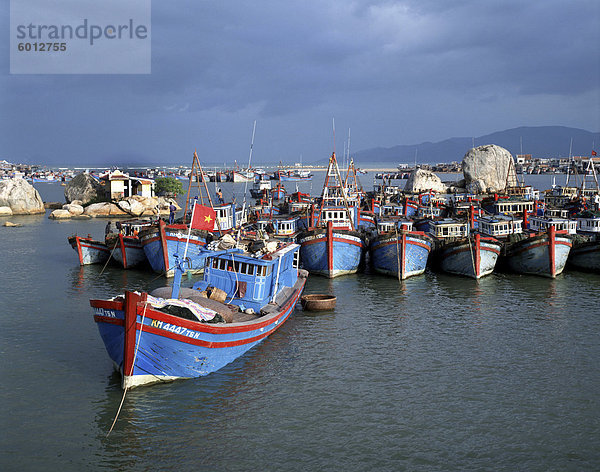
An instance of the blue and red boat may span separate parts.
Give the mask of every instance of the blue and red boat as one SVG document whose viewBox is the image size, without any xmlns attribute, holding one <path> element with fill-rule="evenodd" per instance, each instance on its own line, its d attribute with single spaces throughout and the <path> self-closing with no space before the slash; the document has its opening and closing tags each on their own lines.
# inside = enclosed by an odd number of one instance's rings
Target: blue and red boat
<svg viewBox="0 0 600 472">
<path fill-rule="evenodd" d="M 391 223 L 391 227 L 384 227 L 380 221 L 378 235 L 370 241 L 369 246 L 370 261 L 371 265 L 376 272 L 395 277 L 401 280 L 424 273 L 433 242 L 430 237 L 424 233 L 411 230 L 411 223 L 403 220 L 389 220 L 384 223 Z M 400 223 L 400 229 L 397 228 Z"/>
<path fill-rule="evenodd" d="M 69 243 L 77 253 L 78 255 L 80 265 L 96 264 L 105 263 L 110 257 L 111 251 L 107 246 L 107 244 L 103 241 L 94 240 L 91 236 L 83 237 L 76 235 L 74 235 L 67 238 Z"/>
<path fill-rule="evenodd" d="M 213 252 L 207 257 L 203 280 L 190 289 L 179 288 L 177 276 L 173 289 L 166 287 L 151 294 L 131 292 L 106 300 L 90 300 L 95 320 L 108 353 L 116 368 L 123 376 L 122 387 L 126 388 L 178 379 L 200 377 L 216 371 L 234 360 L 265 339 L 282 325 L 294 310 L 303 290 L 308 273 L 298 268 L 298 244 L 280 243 L 276 251 L 252 255 L 235 249 Z M 183 271 L 181 264 L 177 271 L 179 279 Z"/>
<path fill-rule="evenodd" d="M 363 264 L 367 243 L 366 231 L 358 230 L 358 200 L 355 205 L 351 205 L 348 198 L 348 191 L 341 179 L 335 153 L 330 158 L 320 203 L 317 213 L 313 209 L 310 216 L 308 226 L 298 237 L 298 241 L 301 246 L 301 255 L 302 267 L 313 273 L 332 278 L 342 275 L 356 273 Z M 365 219 L 364 224 L 369 225 L 374 225 L 373 219 Z"/>
<path fill-rule="evenodd" d="M 154 271 L 169 277 L 174 277 L 177 264 L 175 255 L 182 256 L 187 244 L 186 269 L 193 274 L 201 272 L 204 267 L 206 252 L 205 246 L 212 237 L 208 231 L 194 229 L 190 231 L 188 225 L 180 224 L 167 225 L 164 221 L 160 220 L 158 224 L 142 230 L 138 236 L 147 259 Z"/>
</svg>

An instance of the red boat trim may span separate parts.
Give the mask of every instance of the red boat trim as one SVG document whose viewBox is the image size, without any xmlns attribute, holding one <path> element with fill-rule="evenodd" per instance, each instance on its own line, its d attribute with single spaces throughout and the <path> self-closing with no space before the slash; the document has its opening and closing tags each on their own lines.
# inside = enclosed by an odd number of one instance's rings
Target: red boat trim
<svg viewBox="0 0 600 472">
<path fill-rule="evenodd" d="M 119 318 L 115 318 L 99 315 L 94 315 L 94 321 L 98 323 L 105 323 L 112 324 L 120 326 L 124 326 L 125 324 L 124 320 Z"/>
<path fill-rule="evenodd" d="M 161 243 L 163 255 L 164 273 L 166 274 L 170 268 L 169 265 L 168 251 L 167 247 L 165 229 L 165 225 L 164 221 L 160 220 L 159 225 L 159 235 Z"/>
<path fill-rule="evenodd" d="M 327 225 L 326 242 L 327 240 L 327 253 L 328 269 L 330 273 L 333 269 L 333 227 L 331 222 L 328 222 Z"/>
<path fill-rule="evenodd" d="M 475 264 L 474 271 L 476 276 L 478 277 L 480 276 L 480 272 L 481 250 L 481 238 L 479 234 L 475 234 Z"/>
<path fill-rule="evenodd" d="M 350 244 L 360 247 L 364 247 L 364 243 L 346 239 L 337 237 L 333 237 L 333 242 L 338 242 Z M 309 241 L 303 242 L 301 242 L 302 245 L 306 246 L 322 242 L 322 238 L 316 238 L 314 239 Z M 329 241 L 326 242 L 329 243 Z"/>
<path fill-rule="evenodd" d="M 515 251 L 510 254 L 512 255 L 516 255 L 520 254 L 525 251 L 549 244 L 548 240 L 525 246 L 525 247 Z M 559 240 L 555 240 L 555 244 L 560 245 L 565 245 L 571 248 L 572 244 L 569 240 L 567 242 Z"/>
<path fill-rule="evenodd" d="M 549 248 L 548 253 L 549 253 L 550 273 L 551 277 L 555 277 L 556 273 L 556 261 L 555 257 L 556 235 L 556 230 L 554 226 L 550 226 L 548 233 Z"/>
<path fill-rule="evenodd" d="M 406 239 L 406 244 L 418 246 L 426 249 L 431 250 L 431 246 L 426 244 L 419 241 L 415 241 Z M 387 241 L 383 243 L 375 245 L 376 248 L 392 245 L 396 246 L 396 240 L 391 240 L 393 241 Z"/>
<path fill-rule="evenodd" d="M 123 234 L 119 234 L 119 239 L 122 256 L 122 264 L 125 269 L 128 267 L 126 253 L 124 242 Z"/>
<path fill-rule="evenodd" d="M 84 265 L 83 262 L 83 257 L 81 247 L 81 243 L 80 238 L 79 236 L 75 236 L 76 243 L 78 256 L 79 257 L 80 265 Z"/>
</svg>

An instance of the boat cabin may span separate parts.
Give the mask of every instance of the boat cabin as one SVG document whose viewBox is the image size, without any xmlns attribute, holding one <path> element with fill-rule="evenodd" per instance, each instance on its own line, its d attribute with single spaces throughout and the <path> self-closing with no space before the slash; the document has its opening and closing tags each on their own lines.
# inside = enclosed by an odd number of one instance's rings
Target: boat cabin
<svg viewBox="0 0 600 472">
<path fill-rule="evenodd" d="M 529 200 L 535 200 L 539 199 L 539 191 L 534 189 L 533 187 L 528 185 L 527 186 L 512 186 L 506 187 L 505 192 L 509 197 L 516 197 L 520 199 Z"/>
<path fill-rule="evenodd" d="M 262 308 L 270 302 L 283 290 L 293 287 L 298 278 L 299 245 L 291 243 L 279 243 L 278 250 L 256 257 L 236 248 L 217 252 L 206 257 L 203 280 L 194 284 L 193 288 L 202 291 L 212 286 L 224 291 L 227 297 L 224 303 L 236 305 L 243 310 L 251 309 L 258 314 Z"/>
<path fill-rule="evenodd" d="M 423 219 L 424 218 L 437 218 L 441 217 L 443 212 L 443 208 L 435 206 L 429 205 L 419 205 L 417 212 L 417 218 Z"/>
<path fill-rule="evenodd" d="M 237 228 L 247 222 L 247 209 L 236 208 L 234 203 L 230 204 L 215 205 L 214 208 L 216 215 L 215 225 L 213 231 L 228 231 L 232 229 Z"/>
<path fill-rule="evenodd" d="M 577 232 L 582 233 L 587 233 L 600 234 L 600 212 L 585 211 L 576 215 L 575 218 L 577 222 Z"/>
<path fill-rule="evenodd" d="M 522 215 L 525 210 L 529 212 L 533 212 L 534 208 L 534 200 L 520 200 L 507 199 L 505 200 L 499 200 L 493 203 L 493 211 L 495 214 Z"/>
<path fill-rule="evenodd" d="M 536 216 L 532 216 L 529 221 L 529 229 L 536 232 L 546 232 L 551 225 L 558 231 L 567 231 L 568 234 L 576 234 L 577 230 L 577 221 L 564 218 L 553 218 Z"/>
<path fill-rule="evenodd" d="M 494 216 L 485 216 L 477 218 L 476 223 L 476 227 L 482 235 L 489 236 L 496 238 L 504 238 L 512 234 L 519 234 L 523 232 L 522 223 L 523 225 L 523 219 L 515 219 L 511 217 L 503 215 L 496 215 Z"/>
<path fill-rule="evenodd" d="M 287 215 L 285 216 L 281 216 L 269 218 L 261 218 L 256 221 L 258 229 L 278 239 L 289 241 L 293 241 L 298 233 L 298 216 L 291 216 Z"/>
<path fill-rule="evenodd" d="M 568 209 L 560 208 L 546 208 L 544 212 L 544 216 L 554 218 L 563 218 L 565 219 L 569 217 L 569 211 Z"/>
<path fill-rule="evenodd" d="M 428 230 L 429 234 L 437 238 L 441 238 L 464 237 L 469 235 L 469 223 L 465 221 L 461 221 L 449 218 L 428 222 Z"/>
<path fill-rule="evenodd" d="M 381 234 L 381 233 L 394 232 L 398 229 L 403 229 L 409 231 L 413 231 L 413 223 L 411 220 L 404 218 L 388 218 L 384 219 L 377 219 L 377 232 Z"/>
</svg>

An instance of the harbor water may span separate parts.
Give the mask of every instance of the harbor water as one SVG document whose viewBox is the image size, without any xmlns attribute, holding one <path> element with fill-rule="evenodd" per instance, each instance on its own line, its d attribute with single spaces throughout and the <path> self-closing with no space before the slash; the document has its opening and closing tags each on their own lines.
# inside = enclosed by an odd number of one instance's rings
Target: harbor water
<svg viewBox="0 0 600 472">
<path fill-rule="evenodd" d="M 337 296 L 337 306 L 332 312 L 304 313 L 299 305 L 288 321 L 264 342 L 218 372 L 202 378 L 128 390 L 112 434 L 107 436 L 124 393 L 94 323 L 89 299 L 115 296 L 125 289 L 149 290 L 166 284 L 164 279 L 150 272 L 101 265 L 81 267 L 66 238 L 73 233 L 102 237 L 106 219 L 53 221 L 44 216 L 13 216 L 8 219 L 23 226 L 12 228 L 0 226 L 1 308 L 0 350 L 2 362 L 0 469 L 4 471 L 158 470 L 231 471 L 262 470 L 304 471 L 309 470 L 400 470 L 449 471 L 480 470 L 574 471 L 600 470 L 600 275 L 567 270 L 555 279 L 495 273 L 478 281 L 431 272 L 400 282 L 393 278 L 366 273 L 332 279 L 310 276 L 304 293 L 331 293 Z M 57 184 L 36 184 L 45 201 L 63 201 L 63 187 Z M 222 184 L 226 200 L 244 186 Z M 317 194 L 321 185 L 316 177 L 311 185 Z"/>
</svg>

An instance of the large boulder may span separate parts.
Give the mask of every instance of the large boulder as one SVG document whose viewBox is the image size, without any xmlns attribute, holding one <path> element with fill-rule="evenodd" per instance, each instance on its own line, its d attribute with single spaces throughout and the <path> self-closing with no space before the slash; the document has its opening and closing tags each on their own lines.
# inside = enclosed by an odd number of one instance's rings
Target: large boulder
<svg viewBox="0 0 600 472">
<path fill-rule="evenodd" d="M 24 179 L 11 179 L 0 181 L 0 207 L 9 206 L 14 215 L 23 214 L 36 214 L 45 213 L 44 203 L 38 191 Z"/>
<path fill-rule="evenodd" d="M 116 204 L 108 202 L 102 202 L 100 203 L 95 203 L 88 206 L 84 209 L 84 214 L 93 217 L 126 217 L 131 216 L 119 208 Z"/>
<path fill-rule="evenodd" d="M 104 194 L 104 188 L 98 181 L 88 174 L 83 173 L 76 176 L 65 185 L 64 195 L 67 203 L 71 203 L 75 200 L 78 200 L 85 204 L 95 199 Z"/>
<path fill-rule="evenodd" d="M 84 208 L 80 205 L 72 203 L 68 204 L 66 204 L 62 206 L 62 210 L 66 210 L 73 216 L 77 216 L 83 214 L 84 210 Z"/>
<path fill-rule="evenodd" d="M 448 191 L 447 187 L 436 174 L 430 171 L 422 169 L 415 169 L 409 176 L 403 190 L 408 193 L 418 193 L 432 190 L 438 193 L 444 193 Z"/>
<path fill-rule="evenodd" d="M 64 209 L 57 209 L 52 211 L 48 217 L 50 219 L 68 219 L 72 217 L 73 216 L 68 210 Z"/>
<path fill-rule="evenodd" d="M 499 146 L 491 144 L 477 147 L 470 150 L 465 154 L 462 164 L 463 171 L 467 191 L 475 193 L 493 193 L 503 191 L 507 183 L 516 181 L 516 175 L 513 163 L 513 158 L 509 151 Z"/>
<path fill-rule="evenodd" d="M 13 214 L 12 210 L 10 207 L 6 206 L 0 206 L 0 216 L 12 216 Z"/>
</svg>

